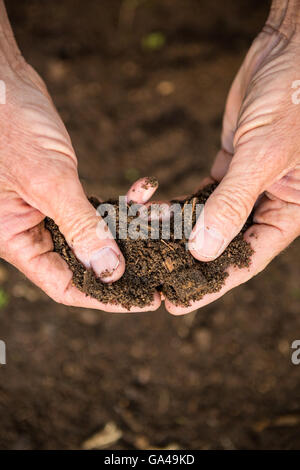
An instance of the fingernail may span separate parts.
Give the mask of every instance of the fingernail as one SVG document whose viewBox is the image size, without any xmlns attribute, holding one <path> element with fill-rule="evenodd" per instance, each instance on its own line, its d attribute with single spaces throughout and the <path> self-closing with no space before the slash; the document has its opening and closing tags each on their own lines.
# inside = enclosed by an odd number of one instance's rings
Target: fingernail
<svg viewBox="0 0 300 470">
<path fill-rule="evenodd" d="M 217 258 L 223 251 L 225 247 L 225 242 L 224 238 L 220 232 L 216 229 L 212 227 L 205 227 L 203 233 L 202 237 L 196 237 L 192 239 L 190 243 L 190 247 L 194 250 L 203 258 L 210 260 Z"/>
<path fill-rule="evenodd" d="M 113 273 L 119 265 L 120 261 L 119 257 L 114 250 L 109 247 L 104 247 L 94 254 L 91 259 L 91 266 L 95 273 L 99 276 L 101 280 L 106 281 Z"/>
</svg>

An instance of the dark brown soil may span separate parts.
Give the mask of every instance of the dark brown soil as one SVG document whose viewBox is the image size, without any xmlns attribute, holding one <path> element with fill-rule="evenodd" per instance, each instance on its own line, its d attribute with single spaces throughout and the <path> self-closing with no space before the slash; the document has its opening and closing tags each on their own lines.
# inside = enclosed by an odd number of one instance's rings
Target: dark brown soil
<svg viewBox="0 0 300 470">
<path fill-rule="evenodd" d="M 88 295 L 97 299 L 104 303 L 120 304 L 129 309 L 133 306 L 143 307 L 149 305 L 153 299 L 156 289 L 176 305 L 189 306 L 191 301 L 199 300 L 207 294 L 219 291 L 224 284 L 227 274 L 226 270 L 231 265 L 243 268 L 249 266 L 252 252 L 251 246 L 243 238 L 243 230 L 230 244 L 222 255 L 212 262 L 206 263 L 196 260 L 187 249 L 188 238 L 176 239 L 174 235 L 174 219 L 171 220 L 170 240 L 166 241 L 161 238 L 161 229 L 159 239 L 150 239 L 150 227 L 147 220 L 145 226 L 139 228 L 145 231 L 146 239 L 133 240 L 128 236 L 124 240 L 119 238 L 119 206 L 115 201 L 110 201 L 116 210 L 117 220 L 117 240 L 126 261 L 126 270 L 121 279 L 113 283 L 105 283 L 95 276 L 92 270 L 87 270 L 84 266 L 76 257 L 57 226 L 52 219 L 46 218 L 45 225 L 50 230 L 54 243 L 54 250 L 63 257 L 73 272 L 73 282 L 76 287 Z M 195 208 L 197 204 L 204 204 L 217 185 L 211 184 L 194 195 L 179 202 L 183 215 L 188 203 L 191 204 L 193 226 L 196 221 L 196 213 Z M 153 178 L 147 178 L 145 185 L 157 186 L 157 181 Z M 101 201 L 92 197 L 91 201 L 96 209 Z M 129 216 L 127 219 L 128 225 L 134 217 Z M 130 213 L 130 204 L 127 209 Z"/>
</svg>

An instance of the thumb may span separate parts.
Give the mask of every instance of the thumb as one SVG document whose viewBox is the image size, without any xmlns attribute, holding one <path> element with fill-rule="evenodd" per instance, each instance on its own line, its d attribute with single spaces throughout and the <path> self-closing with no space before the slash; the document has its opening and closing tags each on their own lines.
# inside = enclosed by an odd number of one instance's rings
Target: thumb
<svg viewBox="0 0 300 470">
<path fill-rule="evenodd" d="M 64 173 L 62 181 L 58 175 L 55 180 L 50 175 L 46 182 L 43 177 L 43 184 L 34 182 L 31 191 L 35 200 L 32 204 L 44 214 L 52 218 L 59 227 L 76 256 L 87 268 L 91 268 L 100 279 L 105 282 L 110 282 L 115 281 L 123 275 L 125 268 L 125 260 L 117 244 L 103 219 L 97 214 L 96 210 L 89 202 L 85 194 L 80 182 L 76 171 Z"/>
<path fill-rule="evenodd" d="M 263 165 L 262 161 L 259 165 L 255 158 L 250 158 L 241 151 L 237 151 L 231 162 L 227 173 L 219 185 L 208 199 L 204 207 L 204 213 L 199 219 L 191 234 L 189 242 L 189 248 L 193 256 L 202 261 L 210 261 L 219 257 L 231 241 L 241 230 L 251 212 L 256 201 L 259 196 L 265 189 L 273 177 L 274 165 Z"/>
</svg>

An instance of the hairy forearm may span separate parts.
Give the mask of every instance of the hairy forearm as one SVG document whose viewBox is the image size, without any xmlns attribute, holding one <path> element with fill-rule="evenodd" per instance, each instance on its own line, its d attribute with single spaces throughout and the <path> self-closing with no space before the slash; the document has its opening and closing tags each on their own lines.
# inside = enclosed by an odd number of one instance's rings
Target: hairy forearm
<svg viewBox="0 0 300 470">
<path fill-rule="evenodd" d="M 20 51 L 15 40 L 14 36 L 6 11 L 5 5 L 3 0 L 0 0 L 0 63 L 1 67 L 5 66 L 9 66 L 13 68 L 22 60 L 22 56 Z"/>
</svg>

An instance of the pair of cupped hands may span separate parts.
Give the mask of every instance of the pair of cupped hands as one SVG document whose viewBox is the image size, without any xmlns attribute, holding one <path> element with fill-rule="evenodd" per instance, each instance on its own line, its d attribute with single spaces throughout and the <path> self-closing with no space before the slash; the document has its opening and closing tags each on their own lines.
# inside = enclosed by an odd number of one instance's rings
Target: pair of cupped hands
<svg viewBox="0 0 300 470">
<path fill-rule="evenodd" d="M 298 36 L 288 37 L 268 23 L 253 43 L 232 85 L 226 105 L 220 149 L 211 170 L 211 179 L 221 182 L 205 205 L 204 239 L 200 242 L 196 224 L 191 235 L 189 247 L 193 256 L 199 260 L 208 262 L 218 257 L 241 229 L 254 207 L 253 224 L 244 235 L 255 250 L 250 267 L 242 270 L 231 266 L 226 283 L 219 293 L 207 295 L 187 308 L 177 307 L 165 298 L 166 309 L 173 314 L 183 314 L 208 304 L 229 290 L 246 281 L 259 272 L 300 234 L 300 106 L 295 98 L 295 80 L 300 79 L 300 40 Z M 1 67 L 2 79 L 6 85 L 6 104 L 0 104 L 0 256 L 15 266 L 56 301 L 64 304 L 115 312 L 126 312 L 122 306 L 104 304 L 87 296 L 73 286 L 71 272 L 64 260 L 54 251 L 51 235 L 44 227 L 43 220 L 47 215 L 55 221 L 79 260 L 101 278 L 103 272 L 112 273 L 102 281 L 113 282 L 121 277 L 125 269 L 125 260 L 115 240 L 108 236 L 103 226 L 99 237 L 99 217 L 85 195 L 78 176 L 76 156 L 66 129 L 57 112 L 41 78 L 16 51 L 14 58 L 7 57 L 7 63 Z M 139 203 L 145 203 L 152 197 L 154 190 L 139 180 L 128 190 L 127 199 Z M 162 301 L 157 292 L 151 304 L 143 310 L 156 310 Z M 131 313 L 144 309 L 132 308 Z"/>
</svg>

